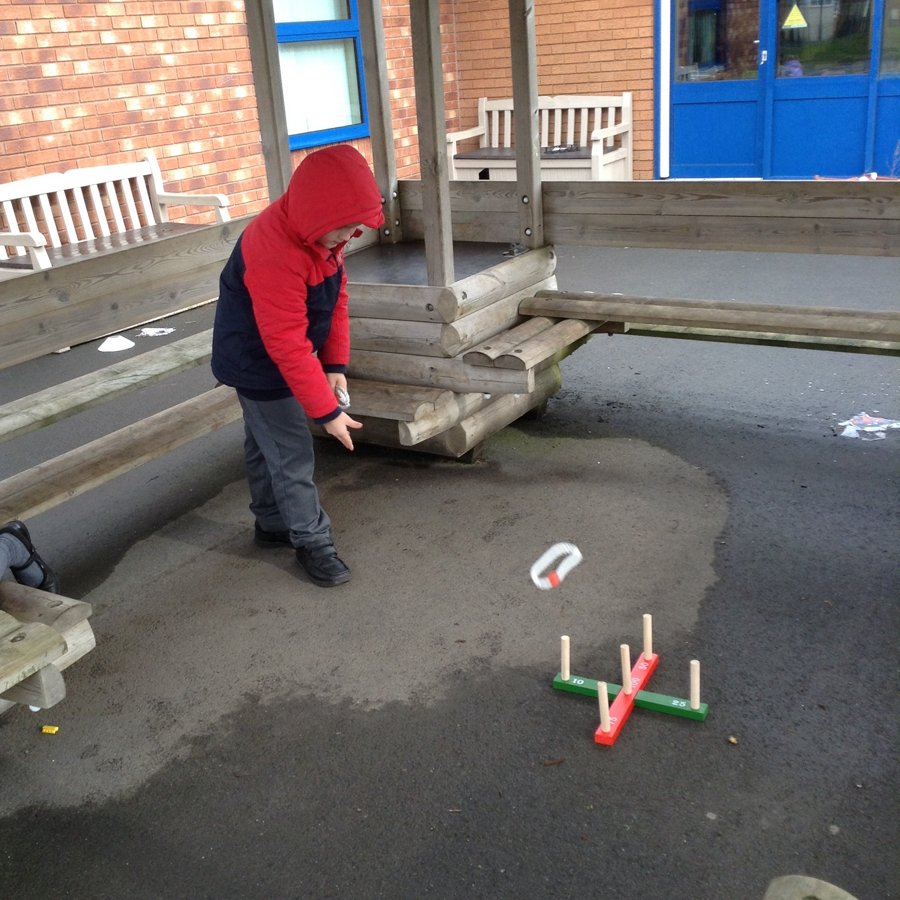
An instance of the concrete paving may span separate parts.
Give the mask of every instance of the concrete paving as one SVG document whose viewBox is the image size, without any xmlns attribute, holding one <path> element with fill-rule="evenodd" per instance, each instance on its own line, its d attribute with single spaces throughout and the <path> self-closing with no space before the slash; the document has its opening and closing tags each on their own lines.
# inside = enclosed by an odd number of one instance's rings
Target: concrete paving
<svg viewBox="0 0 900 900">
<path fill-rule="evenodd" d="M 898 432 L 872 443 L 840 437 L 838 422 L 863 410 L 900 419 L 897 360 L 886 357 L 599 335 L 563 363 L 563 388 L 542 419 L 522 421 L 495 436 L 474 466 L 363 446 L 350 456 L 334 443 L 321 444 L 319 486 L 355 580 L 328 591 L 306 583 L 287 551 L 255 548 L 241 466 L 239 426 L 231 426 L 29 522 L 41 550 L 61 571 L 64 593 L 93 602 L 98 648 L 65 673 L 70 696 L 56 708 L 36 715 L 18 708 L 0 720 L 0 896 L 102 898 L 626 898 L 759 900 L 776 877 L 802 875 L 833 883 L 861 900 L 898 897 L 896 703 Z M 562 289 L 897 309 L 900 261 L 877 258 L 559 248 Z M 650 690 L 684 696 L 690 659 L 700 658 L 710 717 L 699 723 L 637 710 L 612 749 L 595 746 L 596 703 L 549 688 L 559 665 L 559 634 L 571 635 L 575 673 L 619 682 L 618 644 L 640 648 L 642 612 L 652 612 L 659 663 Z M 210 385 L 204 370 L 3 446 L 2 475 Z M 0 401 L 99 364 L 95 343 L 3 373 Z M 554 592 L 537 591 L 527 574 L 542 550 L 563 539 L 578 544 L 585 560 Z M 176 338 L 209 325 L 209 308 L 175 317 Z M 61 726 L 54 737 L 39 733 L 44 722 Z"/>
</svg>

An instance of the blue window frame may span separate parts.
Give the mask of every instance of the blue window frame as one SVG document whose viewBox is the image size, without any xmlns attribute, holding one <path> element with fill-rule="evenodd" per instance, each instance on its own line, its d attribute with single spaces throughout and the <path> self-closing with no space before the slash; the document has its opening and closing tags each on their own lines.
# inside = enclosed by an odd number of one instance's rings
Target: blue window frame
<svg viewBox="0 0 900 900">
<path fill-rule="evenodd" d="M 317 3 L 314 7 L 334 9 L 333 18 L 308 21 L 276 21 L 276 31 L 288 129 L 290 150 L 295 150 L 368 137 L 369 133 L 357 0 L 339 0 L 333 3 Z M 275 2 L 276 19 L 290 14 L 290 4 L 284 4 L 279 16 L 280 3 Z"/>
</svg>

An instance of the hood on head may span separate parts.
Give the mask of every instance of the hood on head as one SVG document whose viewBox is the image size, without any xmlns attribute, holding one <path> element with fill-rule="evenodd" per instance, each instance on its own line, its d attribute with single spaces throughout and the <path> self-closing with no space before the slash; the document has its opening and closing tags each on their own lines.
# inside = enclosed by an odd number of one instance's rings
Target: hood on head
<svg viewBox="0 0 900 900">
<path fill-rule="evenodd" d="M 348 145 L 335 145 L 312 153 L 304 158 L 293 174 L 285 194 L 281 199 L 284 214 L 291 228 L 306 242 L 312 243 L 326 233 L 342 226 L 357 223 L 376 229 L 384 222 L 381 193 L 365 158 L 354 148 Z"/>
</svg>

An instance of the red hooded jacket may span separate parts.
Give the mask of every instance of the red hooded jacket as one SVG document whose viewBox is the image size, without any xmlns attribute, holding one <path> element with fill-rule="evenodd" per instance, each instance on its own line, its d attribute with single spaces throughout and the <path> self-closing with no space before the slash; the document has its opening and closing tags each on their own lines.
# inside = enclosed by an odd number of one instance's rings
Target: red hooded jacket
<svg viewBox="0 0 900 900">
<path fill-rule="evenodd" d="M 325 233 L 356 222 L 376 229 L 383 223 L 382 196 L 365 159 L 349 145 L 337 145 L 309 154 L 294 172 L 285 194 L 266 208 L 247 226 L 222 274 L 213 335 L 213 372 L 221 382 L 257 395 L 289 388 L 311 418 L 326 422 L 340 413 L 324 372 L 346 371 L 350 348 L 346 275 L 343 268 L 343 245 L 331 250 L 317 242 Z"/>
</svg>

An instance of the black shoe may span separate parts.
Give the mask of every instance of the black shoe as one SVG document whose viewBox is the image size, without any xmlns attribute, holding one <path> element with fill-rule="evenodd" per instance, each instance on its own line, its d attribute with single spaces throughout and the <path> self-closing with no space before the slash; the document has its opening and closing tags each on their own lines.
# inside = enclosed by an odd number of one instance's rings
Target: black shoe
<svg viewBox="0 0 900 900">
<path fill-rule="evenodd" d="M 332 544 L 307 548 L 301 547 L 296 550 L 297 563 L 304 569 L 311 581 L 317 585 L 325 587 L 335 586 L 348 582 L 352 576 L 350 570 L 346 565 L 337 555 L 336 550 Z"/>
<path fill-rule="evenodd" d="M 267 547 L 269 548 L 280 545 L 291 545 L 290 534 L 289 530 L 271 532 L 261 528 L 258 522 L 255 522 L 254 539 L 256 544 L 261 547 Z"/>
<path fill-rule="evenodd" d="M 0 529 L 0 535 L 8 534 L 16 538 L 25 548 L 29 554 L 29 559 L 21 566 L 9 566 L 17 582 L 24 584 L 17 574 L 28 568 L 33 564 L 37 564 L 43 576 L 41 583 L 35 587 L 50 593 L 59 594 L 59 580 L 55 573 L 36 551 L 32 542 L 27 528 L 24 523 L 18 520 L 13 520 Z"/>
</svg>

